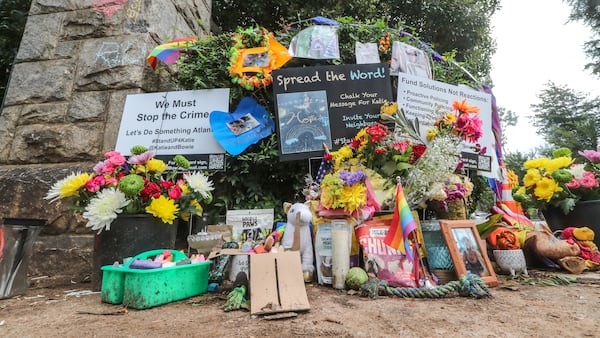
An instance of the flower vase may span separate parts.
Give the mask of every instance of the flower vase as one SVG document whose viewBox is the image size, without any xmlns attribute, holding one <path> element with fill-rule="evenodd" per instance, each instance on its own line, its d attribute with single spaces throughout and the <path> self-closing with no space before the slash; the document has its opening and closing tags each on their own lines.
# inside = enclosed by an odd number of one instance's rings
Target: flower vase
<svg viewBox="0 0 600 338">
<path fill-rule="evenodd" d="M 107 265 L 111 265 L 116 262 L 123 263 L 124 258 L 129 258 L 144 252 L 157 249 L 174 249 L 177 232 L 177 223 L 169 224 L 164 223 L 159 219 L 149 214 L 125 214 L 121 215 L 111 223 L 110 230 L 105 230 L 100 233 L 95 235 L 94 242 L 92 284 L 92 288 L 99 290 L 101 286 L 102 274 L 101 267 Z"/>
<path fill-rule="evenodd" d="M 588 227 L 595 232 L 594 243 L 600 247 L 600 200 L 578 201 L 574 209 L 569 213 L 566 216 L 561 209 L 553 206 L 548 206 L 542 213 L 547 224 L 552 231 L 557 231 L 562 230 L 568 227 Z"/>
</svg>

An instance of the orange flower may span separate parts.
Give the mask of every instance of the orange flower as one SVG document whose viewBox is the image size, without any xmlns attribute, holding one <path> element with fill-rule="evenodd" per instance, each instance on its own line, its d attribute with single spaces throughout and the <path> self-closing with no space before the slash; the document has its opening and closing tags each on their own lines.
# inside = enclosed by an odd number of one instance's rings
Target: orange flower
<svg viewBox="0 0 600 338">
<path fill-rule="evenodd" d="M 453 104 L 453 108 L 458 111 L 460 111 L 464 113 L 479 113 L 479 107 L 470 105 L 467 104 L 467 100 L 463 99 L 462 101 L 454 101 Z"/>
</svg>

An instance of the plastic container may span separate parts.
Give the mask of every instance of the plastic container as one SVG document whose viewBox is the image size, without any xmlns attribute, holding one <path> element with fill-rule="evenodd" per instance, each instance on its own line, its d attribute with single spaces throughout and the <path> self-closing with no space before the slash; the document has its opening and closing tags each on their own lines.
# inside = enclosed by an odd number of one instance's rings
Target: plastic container
<svg viewBox="0 0 600 338">
<path fill-rule="evenodd" d="M 101 268 L 103 275 L 100 301 L 113 304 L 122 304 L 127 307 L 137 309 L 145 309 L 199 295 L 205 293 L 208 288 L 208 275 L 211 261 L 152 269 L 131 269 L 130 264 L 137 260 L 144 260 L 163 253 L 165 249 L 146 251 L 129 260 L 122 266 L 105 266 Z M 175 250 L 171 250 L 174 262 L 188 259 L 187 255 Z"/>
<path fill-rule="evenodd" d="M 94 242 L 93 261 L 92 290 L 100 290 L 102 282 L 102 277 L 103 273 L 101 267 L 108 265 L 112 265 L 115 261 L 119 261 L 126 257 L 130 257 L 137 254 L 158 248 L 166 248 L 171 249 L 175 248 L 176 237 L 177 233 L 177 223 L 169 224 L 163 223 L 160 219 L 148 214 L 120 214 L 112 223 L 110 229 L 95 235 Z"/>
<path fill-rule="evenodd" d="M 33 244 L 46 221 L 41 219 L 15 218 L 5 218 L 0 228 L 0 299 L 7 298 L 17 295 L 25 294 L 28 288 L 27 278 L 28 268 L 28 264 Z"/>
</svg>

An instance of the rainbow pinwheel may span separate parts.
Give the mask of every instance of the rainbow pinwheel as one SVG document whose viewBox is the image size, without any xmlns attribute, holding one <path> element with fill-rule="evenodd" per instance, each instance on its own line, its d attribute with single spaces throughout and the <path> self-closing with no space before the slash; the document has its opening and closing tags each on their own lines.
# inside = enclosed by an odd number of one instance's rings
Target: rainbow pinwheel
<svg viewBox="0 0 600 338">
<path fill-rule="evenodd" d="M 157 64 L 157 60 L 161 61 L 168 65 L 175 63 L 179 58 L 181 49 L 186 47 L 190 44 L 196 41 L 196 37 L 191 37 L 187 38 L 181 38 L 170 41 L 164 44 L 158 45 L 151 53 L 147 58 L 148 63 L 150 64 L 153 69 L 155 69 Z"/>
</svg>

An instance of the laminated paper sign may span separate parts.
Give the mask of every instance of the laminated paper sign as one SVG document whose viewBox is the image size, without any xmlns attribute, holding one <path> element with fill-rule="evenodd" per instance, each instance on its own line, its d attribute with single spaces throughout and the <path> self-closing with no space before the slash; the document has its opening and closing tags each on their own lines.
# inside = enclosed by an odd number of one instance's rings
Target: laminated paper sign
<svg viewBox="0 0 600 338">
<path fill-rule="evenodd" d="M 226 224 L 231 225 L 232 227 L 232 237 L 234 241 L 247 241 L 245 240 L 259 241 L 265 238 L 272 231 L 274 220 L 274 209 L 249 209 L 247 210 L 228 210 L 226 214 Z"/>
</svg>

